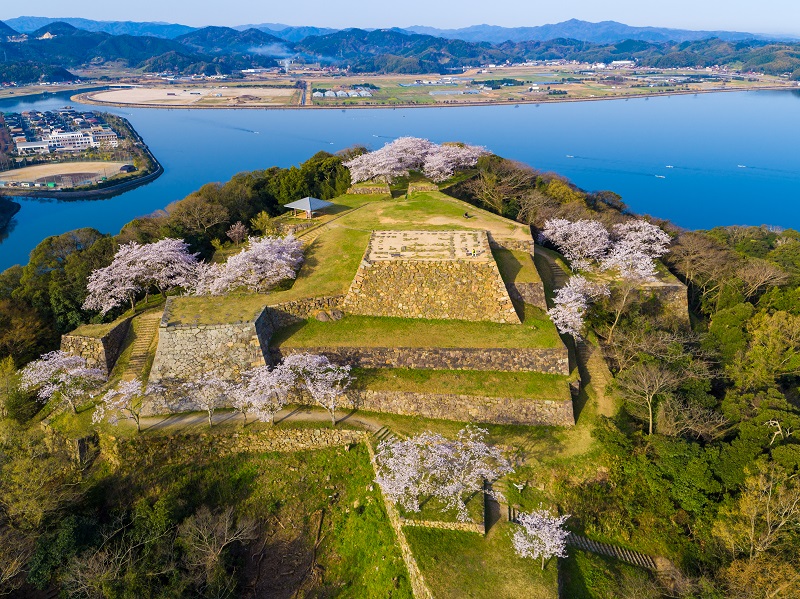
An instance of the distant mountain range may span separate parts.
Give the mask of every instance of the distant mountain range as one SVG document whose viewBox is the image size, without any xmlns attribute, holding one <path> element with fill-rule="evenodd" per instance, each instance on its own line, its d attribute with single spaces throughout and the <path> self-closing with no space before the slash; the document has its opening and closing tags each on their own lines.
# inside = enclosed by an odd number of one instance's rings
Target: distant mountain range
<svg viewBox="0 0 800 599">
<path fill-rule="evenodd" d="M 195 30 L 196 28 L 184 25 L 159 22 L 105 21 L 101 21 L 79 18 L 57 18 L 22 16 L 6 20 L 6 24 L 21 33 L 31 33 L 54 22 L 63 22 L 83 30 L 93 32 L 101 32 L 116 35 L 150 36 L 168 39 L 172 39 Z"/>
<path fill-rule="evenodd" d="M 559 23 L 539 26 L 510 28 L 490 25 L 479 25 L 458 29 L 441 29 L 423 26 L 405 27 L 406 31 L 451 39 L 459 39 L 467 41 L 496 43 L 530 41 L 543 41 L 561 38 L 565 38 L 604 44 L 630 40 L 654 42 L 675 42 L 696 41 L 713 38 L 729 41 L 747 40 L 754 39 L 768 41 L 785 41 L 800 38 L 788 36 L 774 36 L 741 32 L 723 31 L 700 31 L 654 27 L 635 27 L 612 21 L 604 21 L 595 23 L 573 19 Z"/>
<path fill-rule="evenodd" d="M 590 22 L 574 19 L 558 23 L 527 27 L 505 27 L 482 24 L 458 29 L 444 29 L 425 26 L 416 26 L 394 29 L 398 31 L 428 35 L 441 38 L 498 44 L 503 42 L 542 41 L 565 38 L 604 44 L 630 40 L 654 42 L 681 42 L 717 38 L 728 41 L 748 40 L 777 41 L 787 41 L 800 40 L 800 36 L 758 34 L 745 32 L 689 30 L 658 27 L 635 27 L 614 21 Z M 6 24 L 22 33 L 29 33 L 54 22 L 64 22 L 86 31 L 107 33 L 115 35 L 147 35 L 168 39 L 173 39 L 199 29 L 185 25 L 157 22 L 101 21 L 79 18 L 58 18 L 24 16 L 6 20 Z M 259 29 L 289 42 L 298 42 L 310 36 L 319 36 L 335 33 L 338 29 L 307 26 L 294 26 L 278 23 L 260 23 L 232 27 L 238 30 Z"/>
<path fill-rule="evenodd" d="M 224 27 L 208 27 L 190 30 L 172 38 L 86 30 L 58 20 L 21 34 L 0 21 L 0 81 L 30 82 L 40 80 L 62 80 L 73 78 L 68 69 L 113 62 L 145 72 L 164 72 L 213 75 L 234 73 L 243 69 L 276 66 L 279 59 L 294 57 L 347 67 L 354 72 L 415 73 L 460 72 L 462 68 L 494 63 L 560 60 L 575 60 L 585 62 L 610 62 L 616 60 L 634 60 L 643 67 L 685 67 L 723 65 L 775 74 L 789 73 L 792 78 L 800 80 L 800 44 L 753 39 L 731 40 L 717 38 L 672 42 L 624 39 L 611 42 L 595 42 L 566 37 L 544 40 L 473 41 L 416 33 L 400 29 L 363 30 L 349 29 L 306 36 L 298 41 L 286 40 L 286 29 L 270 29 L 265 25 L 243 29 Z"/>
</svg>

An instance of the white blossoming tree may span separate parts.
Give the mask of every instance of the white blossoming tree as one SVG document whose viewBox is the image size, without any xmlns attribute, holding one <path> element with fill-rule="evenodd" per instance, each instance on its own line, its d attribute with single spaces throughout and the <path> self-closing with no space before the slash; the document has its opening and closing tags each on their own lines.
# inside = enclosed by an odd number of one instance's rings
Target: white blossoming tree
<svg viewBox="0 0 800 599">
<path fill-rule="evenodd" d="M 91 420 L 95 424 L 105 420 L 116 426 L 120 419 L 132 420 L 136 424 L 137 432 L 141 433 L 141 413 L 144 406 L 144 398 L 149 395 L 161 394 L 165 391 L 164 387 L 154 384 L 144 384 L 139 379 L 121 382 L 114 388 L 107 392 L 96 407 Z"/>
<path fill-rule="evenodd" d="M 209 427 L 213 426 L 213 415 L 217 409 L 221 408 L 228 399 L 231 392 L 232 387 L 231 383 L 223 380 L 214 374 L 204 374 L 191 381 L 184 382 L 182 388 L 185 400 L 191 404 L 198 407 L 206 412 Z"/>
<path fill-rule="evenodd" d="M 528 513 L 521 513 L 517 519 L 518 526 L 514 530 L 512 537 L 512 544 L 517 554 L 523 558 L 541 559 L 541 566 L 543 570 L 547 560 L 553 557 L 566 557 L 566 542 L 569 532 L 564 528 L 564 524 L 569 517 L 568 515 L 557 517 L 552 515 L 546 510 L 541 509 Z"/>
<path fill-rule="evenodd" d="M 568 334 L 577 340 L 582 338 L 585 316 L 592 302 L 602 297 L 609 295 L 609 290 L 607 286 L 592 282 L 580 275 L 575 275 L 570 278 L 565 286 L 557 290 L 553 300 L 554 307 L 548 310 L 548 314 L 558 330 L 562 334 Z"/>
<path fill-rule="evenodd" d="M 289 394 L 295 386 L 297 376 L 291 368 L 282 364 L 272 368 L 265 366 L 258 367 L 249 371 L 245 375 L 245 383 L 242 387 L 248 398 L 237 400 L 242 404 L 247 404 L 257 420 L 274 423 L 275 414 L 287 404 Z M 242 411 L 235 400 L 233 406 Z"/>
<path fill-rule="evenodd" d="M 69 405 L 73 412 L 77 414 L 77 402 L 93 392 L 106 379 L 105 375 L 101 370 L 87 367 L 86 361 L 83 357 L 71 355 L 61 350 L 57 350 L 42 355 L 39 359 L 31 362 L 22 369 L 20 380 L 20 388 L 24 390 L 35 391 L 38 400 L 44 403 L 54 400 Z"/>
<path fill-rule="evenodd" d="M 436 144 L 426 139 L 410 137 L 401 137 L 387 144 L 381 149 L 358 156 L 344 163 L 350 172 L 353 183 L 372 180 L 380 180 L 389 183 L 398 177 L 407 176 L 411 170 L 421 171 L 434 182 L 449 179 L 456 171 L 475 166 L 479 157 L 488 153 L 484 148 L 465 144 Z"/>
<path fill-rule="evenodd" d="M 87 285 L 88 294 L 83 306 L 86 310 L 97 310 L 104 314 L 128 301 L 133 309 L 137 295 L 155 287 L 163 294 L 168 290 L 175 287 L 185 287 L 193 280 L 197 262 L 197 254 L 190 253 L 186 242 L 179 239 L 166 238 L 150 244 L 140 244 L 133 242 L 120 246 L 112 262 L 109 266 L 94 270 L 89 277 Z"/>
<path fill-rule="evenodd" d="M 454 509 L 460 521 L 468 521 L 469 517 L 464 500 L 465 495 L 483 491 L 499 497 L 496 492 L 484 490 L 484 480 L 492 481 L 514 470 L 498 448 L 485 443 L 486 429 L 467 427 L 459 432 L 455 440 L 449 440 L 438 434 L 427 432 L 408 439 L 381 442 L 376 453 L 377 481 L 386 497 L 411 512 L 419 511 L 421 498 L 426 496 L 438 498 L 444 505 L 444 511 Z"/>
<path fill-rule="evenodd" d="M 303 262 L 302 246 L 298 240 L 290 235 L 284 238 L 276 237 L 250 238 L 245 249 L 229 258 L 225 264 L 203 264 L 196 270 L 194 283 L 192 287 L 194 293 L 198 295 L 210 294 L 219 295 L 241 288 L 256 292 L 263 292 L 285 279 L 295 278 L 297 270 Z"/>
<path fill-rule="evenodd" d="M 297 382 L 319 405 L 327 410 L 331 417 L 332 425 L 336 425 L 336 417 L 335 412 L 343 395 L 352 381 L 350 374 L 350 366 L 333 364 L 326 356 L 304 353 L 288 355 L 282 362 L 282 367 L 290 370 L 296 377 Z"/>
<path fill-rule="evenodd" d="M 611 243 L 609 233 L 602 223 L 592 220 L 581 220 L 573 222 L 565 219 L 551 219 L 546 221 L 539 239 L 550 241 L 567 258 L 573 271 L 588 270 L 598 261 L 604 257 Z"/>
</svg>

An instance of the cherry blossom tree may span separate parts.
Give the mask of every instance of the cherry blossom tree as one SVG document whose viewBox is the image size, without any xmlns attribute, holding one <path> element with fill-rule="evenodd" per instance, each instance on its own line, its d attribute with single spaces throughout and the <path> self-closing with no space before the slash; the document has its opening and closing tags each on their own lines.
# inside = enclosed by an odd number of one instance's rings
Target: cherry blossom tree
<svg viewBox="0 0 800 599">
<path fill-rule="evenodd" d="M 250 238 L 245 249 L 229 258 L 225 264 L 203 264 L 196 271 L 192 291 L 198 295 L 210 294 L 219 295 L 241 288 L 262 293 L 282 280 L 295 278 L 297 270 L 303 261 L 302 246 L 297 239 L 290 235 L 283 238 L 278 237 Z"/>
<path fill-rule="evenodd" d="M 186 382 L 182 386 L 182 390 L 187 401 L 205 411 L 207 415 L 209 427 L 213 426 L 213 415 L 216 410 L 224 405 L 231 392 L 232 384 L 221 379 L 216 374 L 204 374 L 191 381 Z"/>
<path fill-rule="evenodd" d="M 569 515 L 557 517 L 551 515 L 547 510 L 540 509 L 529 513 L 520 513 L 517 519 L 518 526 L 514 530 L 512 537 L 512 543 L 517 555 L 523 558 L 541 559 L 541 566 L 544 570 L 545 562 L 552 557 L 566 557 L 566 540 L 570 533 L 563 527 Z"/>
<path fill-rule="evenodd" d="M 589 270 L 594 263 L 602 259 L 608 250 L 611 242 L 608 231 L 602 223 L 592 220 L 581 220 L 574 222 L 564 219 L 551 219 L 545 222 L 544 227 L 540 235 L 540 240 L 546 240 L 553 244 L 569 261 L 573 271 Z"/>
<path fill-rule="evenodd" d="M 257 420 L 266 421 L 273 425 L 275 414 L 287 404 L 289 394 L 296 384 L 296 373 L 288 366 L 282 364 L 271 369 L 266 366 L 257 367 L 244 374 L 246 383 L 243 387 L 248 399 L 241 399 L 240 404 L 247 405 Z M 237 401 L 234 399 L 234 406 L 241 411 L 241 407 L 237 407 Z"/>
<path fill-rule="evenodd" d="M 190 253 L 186 242 L 179 239 L 166 238 L 150 244 L 140 244 L 133 242 L 120 246 L 112 262 L 109 266 L 94 270 L 89 277 L 87 285 L 88 295 L 83 305 L 84 309 L 97 310 L 104 314 L 127 301 L 134 307 L 137 294 L 148 291 L 154 285 L 163 295 L 166 290 L 176 287 L 186 287 L 193 279 L 196 268 L 198 254 Z"/>
<path fill-rule="evenodd" d="M 670 236 L 657 226 L 642 220 L 636 220 L 625 223 L 615 225 L 612 229 L 611 235 L 613 242 L 611 249 L 601 263 L 601 269 L 608 271 L 616 271 L 621 278 L 640 283 L 654 280 L 656 273 L 655 259 L 660 257 L 667 253 L 671 240 Z"/>
<path fill-rule="evenodd" d="M 146 290 L 151 285 L 155 286 L 162 295 L 168 290 L 177 287 L 185 288 L 190 284 L 195 272 L 199 254 L 190 252 L 188 244 L 183 239 L 165 238 L 154 243 L 143 245 L 140 258 L 144 273 L 142 283 Z"/>
<path fill-rule="evenodd" d="M 580 275 L 571 276 L 565 286 L 557 290 L 553 300 L 554 307 L 548 310 L 548 314 L 558 330 L 562 334 L 568 334 L 577 339 L 581 339 L 584 325 L 584 319 L 592 301 L 609 295 L 609 289 L 605 285 L 592 282 Z"/>
<path fill-rule="evenodd" d="M 479 158 L 489 152 L 483 147 L 465 144 L 442 144 L 432 149 L 425 157 L 423 168 L 424 175 L 435 182 L 445 181 L 451 177 L 458 171 L 470 168 L 476 165 Z"/>
<path fill-rule="evenodd" d="M 387 498 L 412 512 L 419 512 L 421 496 L 430 496 L 439 499 L 444 505 L 444 511 L 454 509 L 460 521 L 468 521 L 469 517 L 464 500 L 465 495 L 482 491 L 499 498 L 496 492 L 484 489 L 484 480 L 494 480 L 513 471 L 509 462 L 498 449 L 484 442 L 487 430 L 470 426 L 460 431 L 455 440 L 449 440 L 436 433 L 426 432 L 408 439 L 381 442 L 376 453 L 377 481 Z"/>
<path fill-rule="evenodd" d="M 297 377 L 297 381 L 319 405 L 327 410 L 331 417 L 332 425 L 336 426 L 336 419 L 335 412 L 341 398 L 352 381 L 350 374 L 350 366 L 333 364 L 326 356 L 304 353 L 288 355 L 283 361 L 282 367 L 290 370 Z"/>
<path fill-rule="evenodd" d="M 20 388 L 27 391 L 35 390 L 38 401 L 45 403 L 54 399 L 61 403 L 67 403 L 75 414 L 77 412 L 77 401 L 83 397 L 90 394 L 106 379 L 105 375 L 101 370 L 87 367 L 86 361 L 83 357 L 71 355 L 61 350 L 57 350 L 45 354 L 22 369 L 20 380 Z"/>
<path fill-rule="evenodd" d="M 136 295 L 142 291 L 142 281 L 145 275 L 144 268 L 141 262 L 137 260 L 141 245 L 135 242 L 120 247 L 110 265 L 95 270 L 88 276 L 87 289 L 88 294 L 82 307 L 87 310 L 96 310 L 104 314 L 128 301 L 134 310 Z"/>
<path fill-rule="evenodd" d="M 484 148 L 465 144 L 448 144 L 438 145 L 426 139 L 410 137 L 401 137 L 387 144 L 382 148 L 373 152 L 362 154 L 344 163 L 351 173 L 351 179 L 354 183 L 371 180 L 381 180 L 389 183 L 398 177 L 407 176 L 411 170 L 422 171 L 434 181 L 442 181 L 452 176 L 455 171 L 474 166 L 479 157 L 487 153 Z"/>
<path fill-rule="evenodd" d="M 241 221 L 238 221 L 230 227 L 226 233 L 227 236 L 234 242 L 237 247 L 248 237 L 248 233 L 247 228 Z"/>
<path fill-rule="evenodd" d="M 92 423 L 97 424 L 106 419 L 114 426 L 122 419 L 132 420 L 136 424 L 137 432 L 141 433 L 141 413 L 144 406 L 144 398 L 149 395 L 161 394 L 165 391 L 164 387 L 154 384 L 144 384 L 139 379 L 121 382 L 114 388 L 107 392 L 96 407 L 92 417 Z"/>
</svg>

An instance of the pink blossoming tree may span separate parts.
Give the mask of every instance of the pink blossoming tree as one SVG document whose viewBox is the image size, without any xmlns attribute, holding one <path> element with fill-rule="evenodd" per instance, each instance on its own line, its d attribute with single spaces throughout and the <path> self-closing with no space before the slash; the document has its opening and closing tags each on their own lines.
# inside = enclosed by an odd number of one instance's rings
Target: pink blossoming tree
<svg viewBox="0 0 800 599">
<path fill-rule="evenodd" d="M 241 288 L 256 292 L 263 292 L 285 279 L 295 278 L 297 270 L 303 262 L 302 246 L 298 240 L 290 235 L 284 238 L 276 237 L 250 238 L 245 249 L 229 258 L 225 264 L 201 264 L 195 272 L 195 278 L 191 290 L 197 295 L 220 295 Z"/>
<path fill-rule="evenodd" d="M 517 519 L 518 526 L 516 527 L 512 536 L 512 543 L 517 555 L 524 558 L 541 559 L 541 566 L 543 570 L 547 559 L 554 557 L 566 557 L 566 542 L 569 532 L 564 528 L 564 524 L 569 517 L 568 515 L 557 517 L 540 508 L 530 513 L 521 513 Z"/>
<path fill-rule="evenodd" d="M 183 399 L 191 405 L 196 406 L 206 412 L 209 427 L 213 426 L 213 415 L 217 409 L 221 408 L 229 399 L 232 387 L 231 383 L 224 380 L 213 374 L 204 374 L 191 381 L 187 381 L 182 385 Z"/>
<path fill-rule="evenodd" d="M 580 275 L 575 275 L 570 278 L 565 286 L 557 290 L 553 301 L 554 307 L 548 310 L 548 314 L 560 333 L 570 335 L 577 340 L 582 338 L 585 316 L 592 302 L 602 297 L 609 295 L 609 290 L 607 286 L 592 282 Z"/>
<path fill-rule="evenodd" d="M 79 356 L 74 356 L 60 350 L 56 350 L 42 355 L 39 359 L 31 362 L 22 369 L 20 380 L 20 388 L 24 390 L 36 391 L 37 399 L 43 403 L 55 400 L 60 404 L 65 403 L 72 409 L 73 413 L 77 413 L 77 401 L 84 397 L 89 396 L 106 378 L 104 373 L 98 369 L 88 368 L 85 359 Z"/>
<path fill-rule="evenodd" d="M 352 381 L 350 374 L 350 366 L 333 364 L 326 356 L 306 353 L 288 355 L 283 361 L 281 366 L 294 373 L 298 385 L 304 390 L 322 407 L 330 414 L 332 425 L 336 426 L 336 417 L 335 412 L 341 398 Z"/>
<path fill-rule="evenodd" d="M 376 453 L 377 481 L 386 497 L 394 503 L 399 503 L 406 511 L 417 512 L 420 508 L 420 499 L 425 496 L 437 498 L 444 504 L 444 511 L 454 509 L 460 522 L 470 520 L 464 500 L 466 495 L 482 491 L 499 498 L 497 492 L 484 490 L 484 480 L 492 481 L 513 471 L 509 462 L 498 449 L 485 442 L 486 430 L 474 427 L 468 427 L 459 432 L 455 440 L 449 440 L 438 434 L 426 432 L 408 439 L 381 442 Z"/>
<path fill-rule="evenodd" d="M 91 420 L 95 424 L 105 420 L 115 426 L 121 418 L 131 420 L 136 424 L 137 432 L 141 432 L 141 413 L 144 406 L 144 400 L 146 396 L 164 393 L 165 388 L 155 384 L 143 384 L 139 379 L 120 382 L 116 387 L 108 391 L 96 407 Z"/>
<path fill-rule="evenodd" d="M 546 221 L 539 240 L 546 240 L 553 244 L 569 261 L 573 271 L 584 270 L 590 270 L 595 262 L 601 260 L 605 255 L 611 243 L 609 233 L 602 223 L 592 220 L 581 220 L 574 222 L 564 219 L 551 219 Z"/>
<path fill-rule="evenodd" d="M 456 171 L 475 166 L 479 157 L 487 153 L 484 148 L 463 144 L 436 144 L 426 139 L 410 137 L 401 137 L 387 144 L 381 149 L 358 156 L 343 164 L 350 170 L 351 179 L 354 183 L 372 180 L 379 180 L 389 183 L 398 177 L 407 176 L 410 171 L 421 171 L 434 181 L 442 181 L 452 176 Z"/>
<path fill-rule="evenodd" d="M 297 377 L 294 371 L 288 366 L 282 364 L 272 368 L 265 366 L 258 367 L 247 372 L 244 377 L 245 383 L 242 387 L 248 398 L 240 400 L 240 403 L 248 403 L 257 420 L 274 423 L 275 414 L 287 404 L 289 395 L 295 386 Z M 233 406 L 237 407 L 235 401 Z"/>
</svg>

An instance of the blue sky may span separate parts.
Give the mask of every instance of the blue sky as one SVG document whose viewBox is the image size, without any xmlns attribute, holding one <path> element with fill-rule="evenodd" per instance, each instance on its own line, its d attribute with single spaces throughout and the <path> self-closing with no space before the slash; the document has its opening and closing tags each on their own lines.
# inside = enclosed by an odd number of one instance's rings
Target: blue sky
<svg viewBox="0 0 800 599">
<path fill-rule="evenodd" d="M 203 0 L 137 0 L 133 2 L 110 2 L 106 0 L 37 0 L 29 4 L 6 2 L 0 8 L 0 19 L 15 17 L 21 14 L 60 17 L 70 16 L 106 20 L 166 21 L 195 25 L 232 25 L 269 22 L 336 27 L 380 27 L 422 25 L 450 28 L 484 23 L 507 26 L 526 26 L 557 22 L 572 18 L 594 21 L 613 20 L 640 26 L 648 25 L 694 29 L 719 29 L 755 32 L 800 34 L 800 0 L 672 0 L 668 2 L 649 2 L 641 0 L 547 0 L 462 0 L 447 2 L 440 0 L 404 0 L 400 2 L 387 2 L 379 0 L 302 0 L 298 2 L 251 0 L 226 0 L 222 2 Z"/>
</svg>

